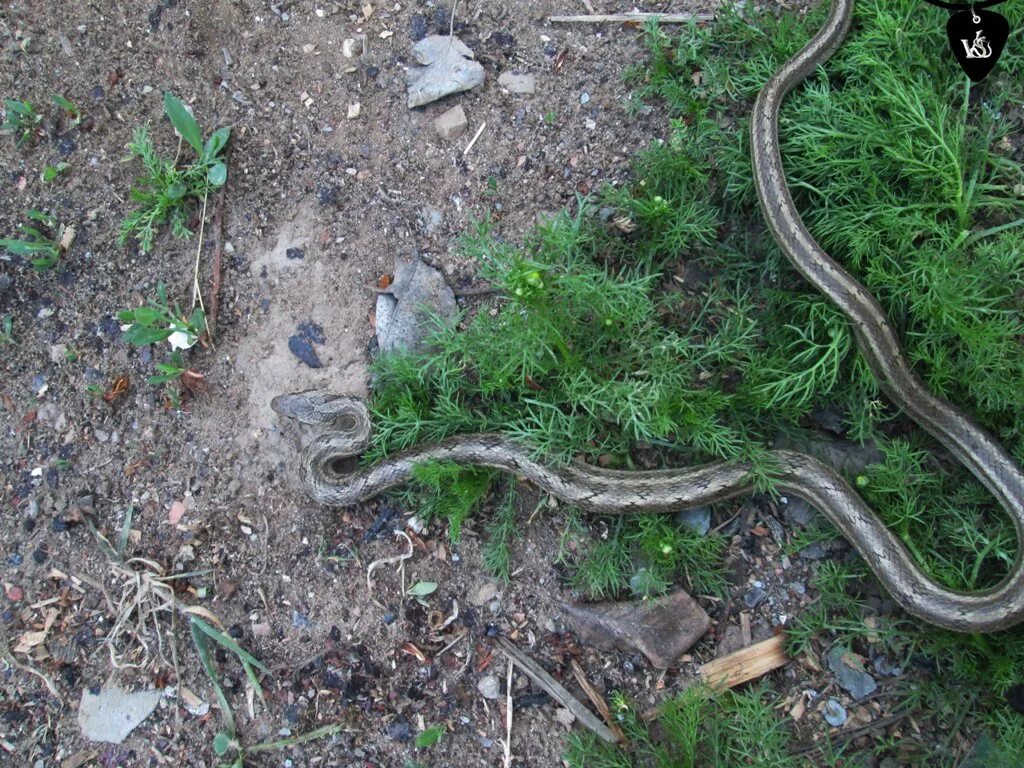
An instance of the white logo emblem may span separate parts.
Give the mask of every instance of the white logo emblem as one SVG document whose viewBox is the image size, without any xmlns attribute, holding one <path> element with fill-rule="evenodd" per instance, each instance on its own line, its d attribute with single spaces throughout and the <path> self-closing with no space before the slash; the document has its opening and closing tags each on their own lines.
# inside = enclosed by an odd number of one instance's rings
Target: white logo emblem
<svg viewBox="0 0 1024 768">
<path fill-rule="evenodd" d="M 967 59 L 976 59 L 980 58 L 987 59 L 993 54 L 987 40 L 983 35 L 983 30 L 978 29 L 973 42 L 969 43 L 967 39 L 961 39 Z"/>
</svg>

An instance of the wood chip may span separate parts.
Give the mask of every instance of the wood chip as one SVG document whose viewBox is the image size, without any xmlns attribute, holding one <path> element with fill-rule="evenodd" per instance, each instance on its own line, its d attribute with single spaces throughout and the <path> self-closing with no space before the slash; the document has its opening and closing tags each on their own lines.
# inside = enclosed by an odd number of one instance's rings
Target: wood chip
<svg viewBox="0 0 1024 768">
<path fill-rule="evenodd" d="M 703 680 L 710 685 L 726 688 L 731 688 L 762 676 L 788 662 L 789 658 L 784 654 L 784 636 L 778 635 L 702 665 L 698 670 Z"/>
</svg>

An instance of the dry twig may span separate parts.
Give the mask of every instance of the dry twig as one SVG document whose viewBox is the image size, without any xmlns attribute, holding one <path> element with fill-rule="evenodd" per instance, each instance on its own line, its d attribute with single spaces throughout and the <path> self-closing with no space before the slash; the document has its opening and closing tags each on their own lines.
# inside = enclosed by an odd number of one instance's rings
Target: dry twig
<svg viewBox="0 0 1024 768">
<path fill-rule="evenodd" d="M 497 643 L 500 649 L 513 661 L 536 683 L 557 702 L 570 711 L 580 723 L 608 742 L 613 744 L 618 742 L 618 737 L 538 664 L 513 645 L 507 638 L 499 637 Z"/>
</svg>

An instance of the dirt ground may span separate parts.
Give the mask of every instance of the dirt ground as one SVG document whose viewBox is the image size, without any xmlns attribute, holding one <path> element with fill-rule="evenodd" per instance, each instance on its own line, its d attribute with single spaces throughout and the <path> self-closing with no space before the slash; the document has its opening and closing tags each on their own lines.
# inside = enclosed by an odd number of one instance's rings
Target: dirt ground
<svg viewBox="0 0 1024 768">
<path fill-rule="evenodd" d="M 0 137 L 0 235 L 11 236 L 28 208 L 45 210 L 77 228 L 77 239 L 57 270 L 43 274 L 0 260 L 0 319 L 11 315 L 13 344 L 0 347 L 0 523 L 3 637 L 11 650 L 36 633 L 14 658 L 51 678 L 56 696 L 38 678 L 6 662 L 0 695 L 1 764 L 52 766 L 214 766 L 213 737 L 221 725 L 213 694 L 186 631 L 178 631 L 177 662 L 113 671 L 108 643 L 122 586 L 89 530 L 88 520 L 114 540 L 132 509 L 127 552 L 173 572 L 200 572 L 176 584 L 180 600 L 205 607 L 271 670 L 264 704 L 247 700 L 244 675 L 235 658 L 218 653 L 219 668 L 245 744 L 300 733 L 334 722 L 346 725 L 340 736 L 250 758 L 247 764 L 308 766 L 501 765 L 505 702 L 482 698 L 477 681 L 490 674 L 504 680 L 506 665 L 490 637 L 506 633 L 559 677 L 570 681 L 569 661 L 576 657 L 602 691 L 628 690 L 642 707 L 652 706 L 691 676 L 692 663 L 659 674 L 641 657 L 582 649 L 563 631 L 555 601 L 575 598 L 555 564 L 561 512 L 536 516 L 515 553 L 516 576 L 483 601 L 488 584 L 472 524 L 462 545 L 453 549 L 435 525 L 398 575 L 389 567 L 377 569 L 372 600 L 367 587 L 367 564 L 405 552 L 405 541 L 388 535 L 363 540 L 383 504 L 339 512 L 307 501 L 293 475 L 302 436 L 269 410 L 273 395 L 315 387 L 365 394 L 372 349 L 373 285 L 400 258 L 419 257 L 440 268 L 455 289 L 475 285 L 475 265 L 457 254 L 458 234 L 489 212 L 502 236 L 517 240 L 539 215 L 574 206 L 576 197 L 627 176 L 632 154 L 668 128 L 660 109 L 630 115 L 622 72 L 644 56 L 636 28 L 550 24 L 548 13 L 586 11 L 580 2 L 459 2 L 454 29 L 487 70 L 484 88 L 411 111 L 406 105 L 404 78 L 414 34 L 446 32 L 450 9 L 432 2 L 362 3 L 151 0 L 24 2 L 0 8 L 0 95 L 35 102 L 47 116 L 40 139 L 18 149 L 10 136 Z M 224 226 L 225 264 L 216 346 L 190 352 L 189 362 L 205 376 L 209 390 L 175 410 L 147 379 L 165 349 L 130 349 L 121 339 L 116 313 L 150 298 L 161 281 L 173 299 L 188 304 L 197 243 L 162 235 L 149 256 L 115 241 L 138 163 L 124 161 L 132 127 L 148 122 L 161 152 L 172 155 L 177 144 L 162 111 L 162 93 L 169 90 L 190 104 L 205 131 L 228 124 L 233 130 Z M 756 577 L 773 597 L 751 613 L 754 639 L 770 635 L 784 613 L 808 598 L 785 587 L 801 577 L 778 564 L 779 545 L 757 528 L 759 511 L 747 505 L 732 556 L 739 598 Z M 76 718 L 82 692 L 114 681 L 128 688 L 173 686 L 193 692 L 196 702 L 169 695 L 122 745 L 94 744 L 83 739 Z M 566 729 L 550 704 L 516 674 L 513 765 L 557 766 Z M 319 370 L 305 366 L 286 347 L 298 324 L 309 320 L 325 329 Z M 469 130 L 451 143 L 436 136 L 432 121 L 456 103 L 467 111 Z M 505 70 L 535 74 L 535 96 L 506 94 L 496 80 Z M 402 596 L 402 580 L 439 583 L 426 608 Z M 75 128 L 49 102 L 56 91 L 80 105 L 88 119 Z M 416 750 L 413 735 L 434 724 L 449 729 L 438 747 Z M 694 648 L 695 660 L 712 658 L 725 624 Z M 40 171 L 60 160 L 71 166 L 55 183 L 42 184 Z M 345 59 L 343 39 L 366 36 L 366 54 Z M 212 238 L 206 231 L 201 280 L 208 287 Z M 805 670 L 787 668 L 778 678 L 798 690 Z M 706 10 L 678 2 L 647 4 L 646 10 Z M 108 402 L 99 396 L 127 376 L 128 391 Z M 708 599 L 704 606 L 719 619 L 731 610 Z M 458 617 L 441 631 L 435 628 L 458 605 Z M 596 11 L 623 10 L 615 3 L 594 1 Z M 716 525 L 738 510 L 717 510 Z"/>
</svg>

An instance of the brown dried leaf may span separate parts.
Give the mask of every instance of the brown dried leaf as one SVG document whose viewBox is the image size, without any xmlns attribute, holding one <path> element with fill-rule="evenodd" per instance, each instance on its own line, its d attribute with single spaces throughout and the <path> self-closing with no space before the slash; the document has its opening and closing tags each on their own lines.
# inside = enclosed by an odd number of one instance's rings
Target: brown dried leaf
<svg viewBox="0 0 1024 768">
<path fill-rule="evenodd" d="M 122 375 L 115 378 L 107 392 L 103 395 L 103 399 L 106 403 L 111 404 L 127 393 L 131 381 L 127 375 Z"/>
</svg>

